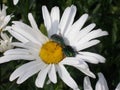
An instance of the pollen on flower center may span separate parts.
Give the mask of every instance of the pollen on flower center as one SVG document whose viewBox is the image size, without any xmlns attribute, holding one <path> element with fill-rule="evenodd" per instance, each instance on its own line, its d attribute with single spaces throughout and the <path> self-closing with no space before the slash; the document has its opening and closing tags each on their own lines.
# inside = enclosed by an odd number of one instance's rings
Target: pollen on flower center
<svg viewBox="0 0 120 90">
<path fill-rule="evenodd" d="M 63 61 L 64 55 L 62 48 L 60 44 L 53 41 L 49 41 L 46 43 L 42 45 L 44 46 L 42 46 L 40 51 L 39 54 L 40 57 L 45 63 L 50 64 L 54 64 L 52 63 L 56 64 L 60 62 L 62 59 Z"/>
</svg>

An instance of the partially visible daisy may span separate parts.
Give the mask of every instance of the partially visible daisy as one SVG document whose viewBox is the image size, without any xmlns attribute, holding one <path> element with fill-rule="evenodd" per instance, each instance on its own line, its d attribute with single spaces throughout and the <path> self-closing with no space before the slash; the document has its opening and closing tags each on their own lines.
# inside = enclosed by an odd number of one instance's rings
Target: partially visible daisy
<svg viewBox="0 0 120 90">
<path fill-rule="evenodd" d="M 97 54 L 83 51 L 85 49 L 94 45 L 98 44 L 100 41 L 95 39 L 95 38 L 107 35 L 108 33 L 105 31 L 100 30 L 102 29 L 92 30 L 95 26 L 95 24 L 94 23 L 87 26 L 88 27 L 82 28 L 82 27 L 87 19 L 88 15 L 86 14 L 82 15 L 74 24 L 73 22 L 76 12 L 76 8 L 73 4 L 71 7 L 67 7 L 64 12 L 60 21 L 60 12 L 58 7 L 53 7 L 50 14 L 45 6 L 42 7 L 43 16 L 45 25 L 48 33 L 48 37 L 42 34 L 38 28 L 36 23 L 31 13 L 28 14 L 28 18 L 32 27 L 29 26 L 21 22 L 17 21 L 13 21 L 13 25 L 7 29 L 10 29 L 8 30 L 11 34 L 12 35 L 21 42 L 17 42 L 13 43 L 14 46 L 21 47 L 9 50 L 5 52 L 3 57 L 0 58 L 0 63 L 10 62 L 9 61 L 22 59 L 23 60 L 29 60 L 30 62 L 26 64 L 23 65 L 14 71 L 10 77 L 10 81 L 17 79 L 17 83 L 20 84 L 22 83 L 30 77 L 35 74 L 39 72 L 38 76 L 36 79 L 35 83 L 37 87 L 41 87 L 42 88 L 45 82 L 46 77 L 48 76 L 50 81 L 54 83 L 57 83 L 57 77 L 56 72 L 63 81 L 66 84 L 74 90 L 79 90 L 77 83 L 74 81 L 70 75 L 65 67 L 65 65 L 73 66 L 74 67 L 81 71 L 85 74 L 91 77 L 95 78 L 95 75 L 90 71 L 88 66 L 86 62 L 85 61 L 96 64 L 100 62 L 103 63 L 105 62 L 105 58 Z"/>
<path fill-rule="evenodd" d="M 1 53 L 5 52 L 6 50 L 13 48 L 13 46 L 11 45 L 11 42 L 12 42 L 12 37 L 9 38 L 8 35 L 6 33 L 3 33 L 4 30 L 6 27 L 11 18 L 11 17 L 10 15 L 6 15 L 6 9 L 7 9 L 7 6 L 6 6 L 4 4 L 2 5 L 2 9 L 0 8 L 0 51 Z M 1 6 L 0 7 L 1 7 Z"/>
<path fill-rule="evenodd" d="M 5 51 L 10 49 L 13 48 L 12 41 L 12 37 L 9 38 L 7 34 L 2 32 L 1 33 L 0 46 L 0 51 L 1 53 L 5 52 Z"/>
<path fill-rule="evenodd" d="M 115 90 L 120 90 L 120 81 L 119 84 L 117 86 Z"/>
<path fill-rule="evenodd" d="M 2 9 L 0 8 L 0 33 L 6 26 L 8 23 L 10 21 L 11 17 L 10 15 L 6 15 L 6 9 L 7 9 L 7 6 L 6 6 L 4 4 L 2 5 Z M 1 6 L 0 7 L 1 7 Z"/>
<path fill-rule="evenodd" d="M 95 90 L 109 90 L 107 83 L 107 81 L 105 79 L 104 75 L 102 73 L 98 73 L 99 80 L 97 82 L 95 88 Z M 92 88 L 90 80 L 88 76 L 87 75 L 84 79 L 84 90 L 93 90 L 93 88 Z M 120 83 L 119 83 L 116 88 L 115 90 L 120 90 Z"/>
<path fill-rule="evenodd" d="M 18 5 L 16 4 L 20 1 L 18 0 L 13 0 L 13 4 L 16 5 Z"/>
</svg>

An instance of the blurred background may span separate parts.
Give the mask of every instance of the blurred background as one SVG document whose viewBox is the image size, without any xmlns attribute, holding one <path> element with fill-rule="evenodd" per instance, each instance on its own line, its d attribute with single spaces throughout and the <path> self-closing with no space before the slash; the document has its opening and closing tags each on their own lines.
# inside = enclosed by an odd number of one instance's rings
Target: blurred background
<svg viewBox="0 0 120 90">
<path fill-rule="evenodd" d="M 59 6 L 62 15 L 63 12 L 66 7 L 72 5 L 72 4 L 76 5 L 77 9 L 77 13 L 75 18 L 75 22 L 82 14 L 87 13 L 89 14 L 89 18 L 84 26 L 85 26 L 91 23 L 96 23 L 96 28 L 100 28 L 103 30 L 108 31 L 109 35 L 98 39 L 102 40 L 101 41 L 101 43 L 93 47 L 87 49 L 87 51 L 98 53 L 102 55 L 106 58 L 106 63 L 102 64 L 90 64 L 88 63 L 91 70 L 97 76 L 97 72 L 102 72 L 107 80 L 108 86 L 110 90 L 114 90 L 117 85 L 120 81 L 120 0 L 19 0 L 18 4 L 14 7 L 12 0 L 0 0 L 0 4 L 4 3 L 4 4 L 8 6 L 7 13 L 8 14 L 12 14 L 15 16 L 10 20 L 21 20 L 27 24 L 29 24 L 27 16 L 30 11 L 33 14 L 36 21 L 39 27 L 43 33 L 46 33 L 45 30 L 43 23 L 42 13 L 41 9 L 42 5 L 46 5 L 49 10 L 50 11 L 52 7 L 57 6 Z M 27 63 L 24 61 L 19 61 L 15 62 L 13 61 L 8 63 L 2 64 L 0 66 L 0 90 L 73 90 L 66 86 L 58 77 L 58 83 L 56 84 L 52 84 L 52 83 L 48 85 L 45 84 L 43 89 L 35 87 L 35 80 L 37 75 L 35 75 L 30 78 L 22 84 L 17 86 L 16 81 L 10 82 L 9 79 L 10 74 L 18 67 L 24 63 Z M 77 83 L 79 86 L 81 90 L 83 90 L 83 79 L 85 75 L 79 71 L 73 68 L 69 67 L 67 67 L 71 75 Z M 98 80 L 98 76 L 97 79 L 90 79 L 93 87 L 95 87 L 96 81 Z M 11 25 L 11 22 L 8 24 Z M 0 56 L 2 56 L 1 52 Z"/>
</svg>

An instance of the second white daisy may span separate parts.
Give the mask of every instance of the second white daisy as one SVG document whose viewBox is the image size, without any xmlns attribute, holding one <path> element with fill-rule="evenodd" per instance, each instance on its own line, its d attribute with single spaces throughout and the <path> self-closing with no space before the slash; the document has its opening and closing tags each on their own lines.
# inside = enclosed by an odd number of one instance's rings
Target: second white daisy
<svg viewBox="0 0 120 90">
<path fill-rule="evenodd" d="M 96 90 L 109 90 L 106 79 L 105 79 L 104 75 L 100 72 L 99 74 L 98 72 L 98 77 L 99 79 L 96 84 L 95 89 Z M 93 90 L 92 85 L 91 87 L 91 83 L 89 77 L 86 76 L 84 79 L 84 90 Z M 117 86 L 115 90 L 120 90 L 120 81 L 119 84 Z"/>
</svg>

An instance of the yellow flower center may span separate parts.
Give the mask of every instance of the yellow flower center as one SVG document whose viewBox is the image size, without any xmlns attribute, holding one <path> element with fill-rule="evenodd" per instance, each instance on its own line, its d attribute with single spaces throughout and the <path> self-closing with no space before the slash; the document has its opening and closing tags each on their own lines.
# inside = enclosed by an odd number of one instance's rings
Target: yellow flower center
<svg viewBox="0 0 120 90">
<path fill-rule="evenodd" d="M 62 48 L 60 44 L 53 41 L 48 41 L 47 43 L 43 44 L 43 45 L 39 53 L 39 55 L 44 62 L 48 64 L 54 64 L 52 63 L 56 64 L 60 62 L 62 59 L 63 61 L 64 55 Z"/>
</svg>

